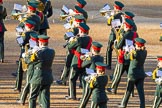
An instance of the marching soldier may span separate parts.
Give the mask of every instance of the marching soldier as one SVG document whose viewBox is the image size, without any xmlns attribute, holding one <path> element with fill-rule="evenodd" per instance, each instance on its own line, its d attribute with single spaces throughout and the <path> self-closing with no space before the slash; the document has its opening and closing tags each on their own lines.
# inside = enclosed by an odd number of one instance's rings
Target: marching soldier
<svg viewBox="0 0 162 108">
<path fill-rule="evenodd" d="M 39 45 L 40 49 L 34 51 L 32 56 L 31 57 L 31 61 L 35 62 L 34 69 L 34 71 L 32 79 L 29 81 L 30 85 L 30 89 L 29 104 L 29 108 L 36 108 L 36 101 L 39 94 L 39 102 L 42 108 L 50 108 L 50 87 L 53 81 L 52 68 L 53 61 L 54 59 L 55 53 L 54 49 L 52 49 L 48 48 L 48 41 L 49 37 L 45 35 L 40 35 L 38 36 L 39 40 Z"/>
<path fill-rule="evenodd" d="M 84 9 L 79 7 L 80 6 L 75 6 L 74 9 L 74 14 L 82 14 L 87 21 L 88 18 L 88 14 Z"/>
<path fill-rule="evenodd" d="M 57 80 L 56 83 L 60 85 L 61 84 L 67 85 L 66 84 L 67 80 L 69 75 L 71 64 L 74 53 L 74 49 L 70 49 L 70 51 L 67 47 L 67 51 L 66 62 L 65 60 L 66 63 L 63 70 L 60 80 Z M 79 32 L 79 28 L 78 28 L 80 23 L 83 23 L 85 19 L 83 16 L 84 15 L 75 15 L 74 18 L 73 22 L 74 28 L 72 29 L 72 33 L 73 33 L 75 37 L 77 37 Z M 64 47 L 66 47 L 69 43 L 69 36 L 68 38 L 65 34 L 64 37 L 64 38 L 67 42 Z"/>
<path fill-rule="evenodd" d="M 108 69 L 111 69 L 112 55 L 113 48 L 112 48 L 114 44 L 115 38 L 116 40 L 116 34 L 117 36 L 116 32 L 119 31 L 115 28 L 111 28 L 111 34 L 110 32 L 108 43 L 106 55 L 106 64 L 108 65 Z M 123 7 L 124 7 L 124 4 L 118 1 L 113 2 L 115 3 L 114 6 L 114 15 L 111 16 L 107 21 L 108 26 L 112 26 L 111 25 L 112 20 L 119 19 L 120 19 L 120 22 L 122 22 L 122 17 L 123 13 L 121 12 Z"/>
<path fill-rule="evenodd" d="M 91 46 L 92 40 L 92 39 L 89 35 L 88 37 L 89 30 L 89 26 L 84 23 L 80 23 L 79 26 L 79 35 L 81 35 L 77 38 L 70 38 L 69 42 L 71 43 L 69 45 L 68 43 L 68 48 L 71 49 L 75 49 L 74 51 L 74 55 L 72 60 L 70 72 L 69 83 L 69 95 L 65 97 L 67 98 L 65 99 L 71 99 L 76 100 L 76 80 L 77 80 L 79 75 L 82 75 L 83 71 L 84 71 L 82 67 L 81 69 L 82 60 L 80 59 L 81 53 L 81 48 L 88 49 L 89 51 Z"/>
<path fill-rule="evenodd" d="M 6 8 L 3 6 L 3 0 L 0 0 L 0 62 L 3 63 L 4 61 L 4 32 L 8 30 L 5 28 L 5 26 L 3 20 L 6 18 L 7 14 Z"/>
<path fill-rule="evenodd" d="M 117 89 L 120 82 L 121 77 L 125 71 L 128 73 L 128 70 L 130 62 L 129 60 L 125 60 L 124 57 L 124 55 L 125 51 L 124 46 L 126 46 L 126 45 L 125 41 L 128 40 L 129 40 L 133 41 L 134 44 L 134 40 L 134 39 L 138 37 L 137 33 L 134 33 L 134 31 L 132 31 L 132 28 L 134 24 L 131 20 L 127 19 L 125 19 L 124 28 L 124 32 L 120 33 L 120 39 L 115 41 L 114 46 L 118 51 L 117 63 L 114 71 L 113 76 L 111 88 L 112 88 L 111 91 L 111 92 L 115 94 L 117 93 Z"/>
<path fill-rule="evenodd" d="M 25 51 L 26 44 L 27 45 L 28 45 L 30 37 L 31 32 L 32 33 L 36 33 L 34 30 L 34 28 L 36 24 L 36 23 L 31 20 L 26 20 L 25 24 L 25 28 L 26 32 L 22 34 L 23 41 L 22 45 L 19 46 L 21 46 L 21 50 L 20 55 L 19 62 L 17 70 L 17 74 L 15 88 L 14 89 L 15 91 L 19 91 L 20 93 L 22 84 L 23 76 L 23 72 L 27 70 L 25 69 L 23 69 L 23 63 L 25 63 L 21 60 L 23 60 L 22 57 L 22 53 L 26 52 Z"/>
<path fill-rule="evenodd" d="M 24 60 L 27 64 L 28 65 L 26 75 L 26 83 L 20 95 L 20 97 L 18 101 L 17 99 L 17 103 L 24 105 L 28 94 L 29 94 L 30 88 L 30 86 L 29 81 L 30 81 L 32 77 L 34 72 L 34 68 L 35 62 L 31 62 L 30 57 L 31 59 L 32 51 L 35 46 L 32 46 L 29 50 L 24 53 L 23 53 L 22 57 L 23 55 Z M 38 34 L 36 33 L 30 33 L 30 41 L 32 41 L 36 43 L 36 47 L 38 44 Z"/>
<path fill-rule="evenodd" d="M 152 79 L 155 80 L 156 84 L 157 84 L 155 93 L 154 97 L 155 95 L 153 104 L 152 108 L 159 108 L 162 101 L 162 93 L 161 95 L 162 87 L 162 82 L 159 80 L 161 80 L 161 76 L 158 76 L 158 72 L 162 72 L 162 56 L 157 56 L 158 63 L 157 68 L 153 71 L 152 75 Z"/>
<path fill-rule="evenodd" d="M 104 62 L 104 58 L 100 55 L 101 47 L 102 49 L 102 44 L 98 42 L 92 42 L 91 53 L 93 54 L 87 55 L 89 56 L 83 55 L 83 57 L 81 56 L 83 60 L 82 64 L 82 68 L 89 68 L 95 71 L 93 72 L 96 72 L 96 64 L 94 63 L 99 62 L 103 63 Z M 79 106 L 79 108 L 86 108 L 86 106 L 91 95 L 92 91 L 91 87 L 90 89 L 89 86 L 89 82 L 86 82 L 86 80 L 84 86 L 85 85 L 84 87 L 83 85 L 83 97 Z M 82 81 L 83 79 L 84 81 L 87 76 L 87 74 L 83 75 Z"/>
<path fill-rule="evenodd" d="M 133 18 L 136 16 L 131 12 L 127 11 L 125 12 L 124 13 L 124 19 L 129 19 L 133 21 L 134 23 L 133 28 L 132 26 L 132 30 L 136 32 L 137 31 L 137 27 L 135 23 Z"/>
<path fill-rule="evenodd" d="M 101 62 L 97 62 L 95 63 L 96 65 L 96 71 L 97 75 L 93 77 L 92 78 L 90 82 L 89 86 L 92 90 L 92 95 L 91 108 L 107 108 L 107 103 L 108 99 L 105 91 L 106 84 L 107 86 L 108 78 L 106 74 L 105 76 L 105 69 L 107 65 Z"/>
<path fill-rule="evenodd" d="M 145 104 L 144 87 L 144 81 L 146 74 L 145 76 L 144 66 L 145 60 L 147 56 L 147 50 L 145 49 L 145 45 L 146 41 L 144 39 L 140 38 L 136 38 L 135 41 L 135 50 L 131 50 L 128 54 L 127 52 L 125 56 L 126 59 L 130 59 L 130 64 L 128 73 L 127 78 L 128 78 L 127 81 L 127 87 L 124 95 L 122 99 L 121 103 L 118 107 L 122 108 L 126 108 L 127 106 L 128 101 L 131 93 L 134 88 L 134 84 L 136 87 L 139 95 L 140 101 L 140 108 L 145 108 Z"/>
</svg>

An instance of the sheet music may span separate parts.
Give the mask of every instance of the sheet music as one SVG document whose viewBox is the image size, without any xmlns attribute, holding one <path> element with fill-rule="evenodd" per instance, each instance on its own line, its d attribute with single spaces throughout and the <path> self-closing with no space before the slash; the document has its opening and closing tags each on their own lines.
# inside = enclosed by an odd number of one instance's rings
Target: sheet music
<svg viewBox="0 0 162 108">
<path fill-rule="evenodd" d="M 86 73 L 91 75 L 92 74 L 96 74 L 93 69 L 87 68 L 86 69 Z"/>
<path fill-rule="evenodd" d="M 69 9 L 64 5 L 63 5 L 62 9 L 67 15 L 69 13 Z"/>
<path fill-rule="evenodd" d="M 64 28 L 66 29 L 70 29 L 71 27 L 70 23 L 66 23 L 65 25 L 64 23 Z"/>
<path fill-rule="evenodd" d="M 23 40 L 22 36 L 18 36 L 16 39 L 18 44 L 20 45 L 23 44 L 24 40 Z"/>
<path fill-rule="evenodd" d="M 102 9 L 104 10 L 108 10 L 107 11 L 111 9 L 109 5 L 107 4 L 106 3 Z"/>
<path fill-rule="evenodd" d="M 111 26 L 114 28 L 120 26 L 121 26 L 121 24 L 120 19 L 114 19 L 116 20 L 112 20 Z"/>
<path fill-rule="evenodd" d="M 22 5 L 18 4 L 15 3 L 14 6 L 14 10 L 17 10 L 22 11 Z"/>
<path fill-rule="evenodd" d="M 126 46 L 132 46 L 133 45 L 133 41 L 131 40 L 125 39 L 125 42 Z"/>
<path fill-rule="evenodd" d="M 157 74 L 158 77 L 162 77 L 162 71 L 160 69 L 159 71 L 158 69 Z"/>
<path fill-rule="evenodd" d="M 146 75 L 151 77 L 152 76 L 152 72 L 145 72 Z"/>
<path fill-rule="evenodd" d="M 71 32 L 67 32 L 65 33 L 67 37 L 74 37 L 74 34 Z"/>
<path fill-rule="evenodd" d="M 24 31 L 22 28 L 23 27 L 16 27 L 16 32 L 20 33 Z"/>
<path fill-rule="evenodd" d="M 84 54 L 88 53 L 90 51 L 87 49 L 81 48 L 81 53 Z"/>
<path fill-rule="evenodd" d="M 35 48 L 33 47 L 37 45 L 36 41 L 34 41 L 30 39 L 29 42 L 30 49 L 31 48 Z"/>
</svg>

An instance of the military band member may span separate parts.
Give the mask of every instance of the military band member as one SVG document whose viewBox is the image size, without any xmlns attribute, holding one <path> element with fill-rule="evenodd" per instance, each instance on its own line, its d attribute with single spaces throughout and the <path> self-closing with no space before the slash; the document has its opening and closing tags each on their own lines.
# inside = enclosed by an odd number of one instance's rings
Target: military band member
<svg viewBox="0 0 162 108">
<path fill-rule="evenodd" d="M 96 65 L 96 71 L 97 75 L 92 78 L 90 82 L 89 86 L 92 90 L 92 95 L 91 108 L 107 108 L 107 104 L 108 98 L 106 93 L 105 90 L 106 84 L 107 86 L 108 78 L 106 74 L 105 76 L 105 69 L 107 65 L 101 62 L 97 62 L 95 63 Z"/>
<path fill-rule="evenodd" d="M 115 28 L 111 28 L 111 32 L 109 36 L 107 49 L 106 56 L 106 64 L 108 65 L 108 69 L 111 69 L 112 55 L 113 48 L 114 42 L 116 38 L 116 34 L 117 36 L 116 32 L 119 30 Z M 115 3 L 114 6 L 114 15 L 113 15 L 109 18 L 108 18 L 107 22 L 108 26 L 112 26 L 111 25 L 112 20 L 119 19 L 120 19 L 120 22 L 122 22 L 122 17 L 123 13 L 121 12 L 123 7 L 124 7 L 124 4 L 118 1 L 113 2 Z"/>
<path fill-rule="evenodd" d="M 6 8 L 3 6 L 3 0 L 0 0 L 0 62 L 3 63 L 4 61 L 4 32 L 8 30 L 5 28 L 5 26 L 3 20 L 6 18 L 7 14 Z"/>
<path fill-rule="evenodd" d="M 84 23 L 80 23 L 79 26 L 79 37 L 77 38 L 70 38 L 69 42 L 71 43 L 69 45 L 68 43 L 68 48 L 71 49 L 75 49 L 74 51 L 74 55 L 72 60 L 70 72 L 69 81 L 69 96 L 66 96 L 66 99 L 71 99 L 76 100 L 76 81 L 78 78 L 78 76 L 82 74 L 84 70 L 83 69 L 81 66 L 82 62 L 81 58 L 80 60 L 81 52 L 81 48 L 88 49 L 89 51 L 91 46 L 92 40 L 92 39 L 89 35 L 88 37 L 89 30 L 89 26 Z"/>
<path fill-rule="evenodd" d="M 23 53 L 22 57 L 23 55 L 24 60 L 27 64 L 28 65 L 26 75 L 26 83 L 20 95 L 20 97 L 18 101 L 17 99 L 17 103 L 24 105 L 28 94 L 29 94 L 30 88 L 30 86 L 29 81 L 30 81 L 32 77 L 34 72 L 34 68 L 35 62 L 31 62 L 31 58 L 30 60 L 32 53 L 32 49 L 33 51 L 35 46 L 31 46 L 33 47 L 30 47 L 30 49 L 24 53 Z M 38 46 L 38 34 L 36 33 L 30 33 L 30 41 L 32 41 L 36 43 L 36 46 Z"/>
<path fill-rule="evenodd" d="M 114 44 L 114 46 L 118 51 L 117 63 L 114 71 L 113 76 L 111 88 L 112 88 L 111 91 L 111 92 L 115 94 L 117 93 L 117 89 L 121 79 L 121 77 L 125 71 L 128 73 L 129 63 L 130 65 L 130 60 L 126 60 L 124 59 L 124 55 L 125 51 L 124 46 L 126 46 L 126 42 L 124 41 L 129 40 L 133 41 L 133 44 L 136 37 L 137 38 L 138 36 L 136 32 L 135 34 L 133 30 L 132 32 L 133 23 L 134 24 L 131 20 L 127 19 L 125 19 L 124 28 L 124 32 L 122 33 L 120 33 L 121 38 L 120 40 L 116 40 Z"/>
<path fill-rule="evenodd" d="M 31 20 L 35 22 L 36 24 L 35 29 L 34 27 L 34 31 L 38 32 L 40 29 L 40 25 L 42 20 L 42 16 L 41 18 L 42 14 L 39 14 L 38 10 L 37 12 L 38 3 L 40 2 L 36 1 L 28 1 L 27 4 L 27 9 L 28 9 L 26 13 L 23 17 L 21 21 L 20 19 L 20 22 L 18 26 L 24 28 L 24 22 L 27 20 Z"/>
<path fill-rule="evenodd" d="M 80 6 L 75 6 L 74 9 L 74 14 L 82 14 L 87 21 L 88 18 L 88 14 L 84 9 L 79 7 Z"/>
<path fill-rule="evenodd" d="M 34 30 L 34 28 L 36 24 L 34 21 L 30 20 L 26 20 L 25 23 L 25 30 L 26 32 L 22 34 L 23 42 L 20 46 L 21 47 L 20 58 L 19 57 L 19 62 L 17 70 L 17 74 L 15 88 L 14 89 L 15 91 L 19 91 L 20 92 L 21 91 L 23 76 L 23 72 L 27 70 L 22 68 L 24 67 L 23 66 L 22 61 L 23 63 L 22 58 L 22 53 L 26 52 L 25 51 L 25 46 L 26 48 L 29 43 L 30 35 L 32 33 L 36 33 Z"/>
<path fill-rule="evenodd" d="M 74 49 L 69 49 L 66 47 L 69 43 L 69 36 L 68 38 L 65 34 L 64 37 L 64 38 L 67 42 L 65 46 L 67 49 L 67 54 L 64 68 L 61 76 L 60 80 L 57 80 L 56 83 L 60 85 L 62 84 L 66 85 L 67 80 L 69 75 L 71 64 L 74 53 Z M 75 15 L 74 18 L 72 25 L 74 25 L 74 28 L 72 28 L 72 32 L 76 38 L 77 37 L 78 37 L 79 32 L 79 28 L 78 28 L 80 23 L 83 23 L 85 19 L 83 16 L 84 15 Z"/>
<path fill-rule="evenodd" d="M 137 27 L 135 23 L 133 18 L 136 16 L 131 12 L 127 11 L 125 12 L 124 13 L 124 19 L 129 19 L 133 21 L 134 23 L 132 30 L 136 32 L 137 32 Z"/>
<path fill-rule="evenodd" d="M 32 79 L 29 81 L 30 85 L 30 89 L 29 104 L 29 108 L 36 108 L 36 101 L 39 94 L 39 104 L 40 104 L 42 108 L 50 108 L 50 87 L 53 81 L 52 68 L 53 61 L 54 59 L 55 53 L 54 49 L 52 49 L 48 48 L 48 41 L 49 37 L 45 35 L 40 35 L 38 36 L 39 40 L 39 45 L 40 49 L 35 51 L 31 57 L 31 61 L 35 62 L 34 69 L 34 73 Z"/>
<path fill-rule="evenodd" d="M 87 56 L 85 55 L 81 56 L 83 60 L 82 64 L 82 68 L 89 68 L 93 70 L 94 70 L 95 73 L 96 71 L 96 64 L 94 63 L 99 62 L 103 63 L 104 62 L 104 58 L 100 55 L 101 47 L 102 49 L 102 44 L 98 42 L 92 42 L 91 53 L 91 54 Z M 83 86 L 83 96 L 81 102 L 79 106 L 79 108 L 86 108 L 86 106 L 91 95 L 92 91 L 92 90 L 89 86 L 89 82 L 86 81 L 85 84 L 82 84 L 86 86 Z M 88 76 L 86 74 L 84 75 L 83 76 L 82 80 L 86 80 L 84 79 Z"/>
<path fill-rule="evenodd" d="M 135 84 L 136 87 L 139 95 L 140 101 L 140 108 L 145 108 L 145 104 L 144 87 L 144 81 L 146 74 L 145 76 L 144 66 L 145 60 L 147 56 L 147 50 L 145 49 L 145 45 L 146 41 L 144 39 L 140 38 L 136 38 L 135 41 L 135 50 L 131 50 L 128 54 L 127 52 L 125 56 L 126 59 L 130 59 L 130 64 L 127 77 L 127 87 L 124 95 L 122 99 L 121 103 L 118 107 L 122 108 L 126 108 L 127 106 L 128 101 L 131 93 L 134 87 Z"/>
<path fill-rule="evenodd" d="M 162 72 L 162 56 L 157 56 L 158 64 L 157 63 L 157 68 L 153 71 L 152 75 L 152 79 L 155 80 L 155 81 L 157 85 L 156 84 L 156 89 L 154 97 L 153 105 L 152 108 L 159 108 L 162 101 L 162 93 L 161 95 L 162 87 L 162 82 L 159 80 L 161 80 L 161 76 L 158 76 L 158 72 Z"/>
</svg>

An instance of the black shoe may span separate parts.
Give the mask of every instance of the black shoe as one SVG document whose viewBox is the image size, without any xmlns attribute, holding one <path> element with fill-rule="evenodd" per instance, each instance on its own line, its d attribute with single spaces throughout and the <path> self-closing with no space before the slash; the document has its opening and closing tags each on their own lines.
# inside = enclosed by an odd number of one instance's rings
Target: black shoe
<svg viewBox="0 0 162 108">
<path fill-rule="evenodd" d="M 111 93 L 112 91 L 111 92 L 112 89 L 111 88 L 107 88 L 107 91 Z"/>
<path fill-rule="evenodd" d="M 107 88 L 107 91 L 113 94 L 117 94 L 116 90 L 111 88 Z"/>
<path fill-rule="evenodd" d="M 25 103 L 21 100 L 20 99 L 15 102 L 22 105 L 25 105 Z"/>
<path fill-rule="evenodd" d="M 65 99 L 68 100 L 77 100 L 77 98 L 75 97 L 65 96 Z"/>
<path fill-rule="evenodd" d="M 11 75 L 15 77 L 17 77 L 17 72 L 13 73 Z"/>
<path fill-rule="evenodd" d="M 63 81 L 61 80 L 56 80 L 56 84 L 61 85 L 63 84 Z"/>
</svg>

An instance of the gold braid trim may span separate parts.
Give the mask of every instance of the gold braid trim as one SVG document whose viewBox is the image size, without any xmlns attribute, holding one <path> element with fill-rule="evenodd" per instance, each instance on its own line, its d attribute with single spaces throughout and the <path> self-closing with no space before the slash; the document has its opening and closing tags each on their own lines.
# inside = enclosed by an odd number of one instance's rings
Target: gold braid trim
<svg viewBox="0 0 162 108">
<path fill-rule="evenodd" d="M 94 84 L 96 81 L 96 76 L 93 76 L 91 80 L 90 81 L 90 88 L 94 88 Z"/>
<path fill-rule="evenodd" d="M 157 67 L 152 73 L 152 79 L 155 80 L 157 76 L 156 77 L 158 69 Z"/>
<path fill-rule="evenodd" d="M 130 60 L 133 60 L 134 58 L 134 54 L 135 56 L 136 52 L 137 51 L 133 50 L 130 52 Z"/>
<path fill-rule="evenodd" d="M 34 52 L 31 56 L 30 61 L 32 62 L 36 60 L 36 58 L 37 54 L 35 53 Z"/>
<path fill-rule="evenodd" d="M 108 18 L 107 23 L 109 25 L 111 25 L 111 23 L 114 18 L 114 16 L 110 16 L 112 17 Z"/>
</svg>

